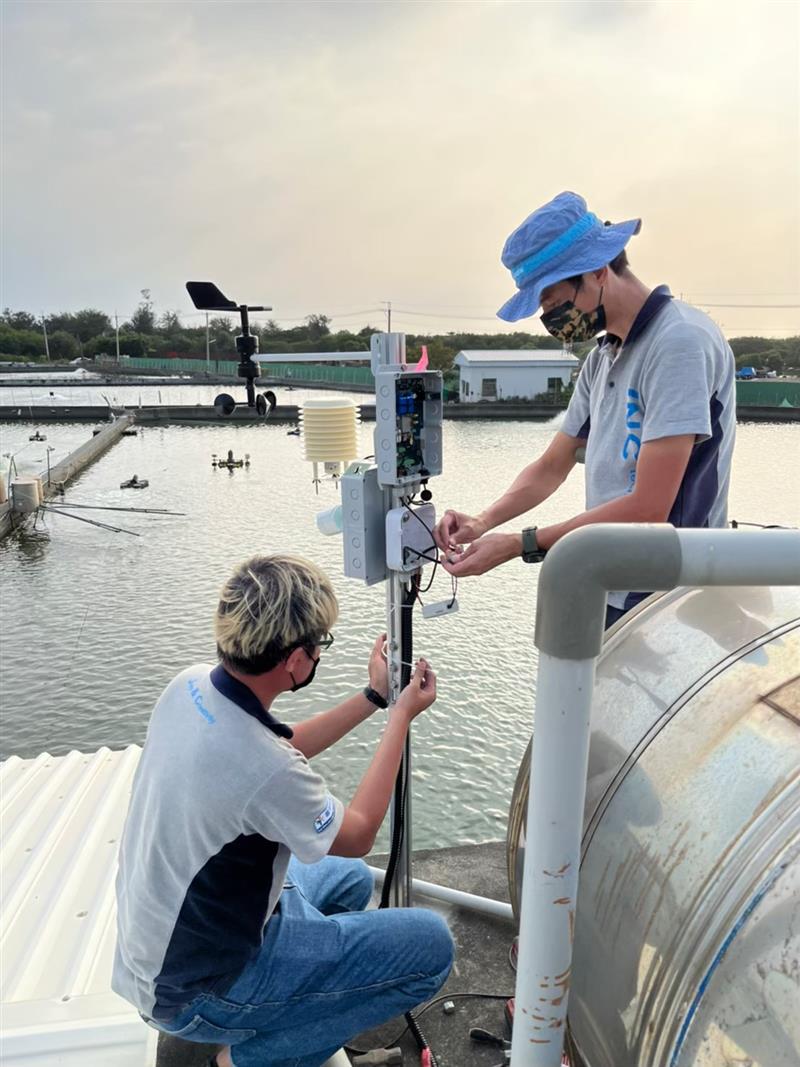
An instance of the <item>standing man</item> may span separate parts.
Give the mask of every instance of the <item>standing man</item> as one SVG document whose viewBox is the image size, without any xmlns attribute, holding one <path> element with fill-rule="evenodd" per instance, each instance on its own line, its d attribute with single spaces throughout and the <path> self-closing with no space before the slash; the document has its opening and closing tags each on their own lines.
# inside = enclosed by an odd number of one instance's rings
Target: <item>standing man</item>
<svg viewBox="0 0 800 1067">
<path fill-rule="evenodd" d="M 476 517 L 447 510 L 436 528 L 436 540 L 445 555 L 442 565 L 456 577 L 480 574 L 520 556 L 524 562 L 540 562 L 552 545 L 569 531 L 591 523 L 669 522 L 678 527 L 724 527 L 727 522 L 727 497 L 735 430 L 735 367 L 733 354 L 719 328 L 706 314 L 673 298 L 665 284 L 651 290 L 629 268 L 625 246 L 641 227 L 641 219 L 605 225 L 576 193 L 564 192 L 534 212 L 509 236 L 501 255 L 519 290 L 498 312 L 499 318 L 514 322 L 542 310 L 541 321 L 550 334 L 567 344 L 589 340 L 604 332 L 584 362 L 561 429 L 541 456 L 523 469 L 505 493 Z M 487 531 L 527 512 L 552 495 L 571 472 L 579 448 L 585 448 L 586 510 L 564 522 L 544 527 L 530 526 L 520 532 L 491 534 Z M 607 627 L 649 593 L 625 590 L 608 594 Z"/>
<path fill-rule="evenodd" d="M 314 564 L 289 555 L 253 557 L 238 568 L 223 587 L 215 622 L 219 664 L 188 667 L 165 688 L 153 712 L 136 774 L 120 852 L 117 882 L 118 938 L 111 986 L 157 1028 L 185 1040 L 224 1046 L 211 1067 L 320 1067 L 346 1040 L 431 998 L 444 983 L 453 959 L 453 945 L 447 926 L 435 912 L 417 908 L 365 911 L 372 889 L 372 873 L 359 858 L 369 852 L 385 815 L 411 721 L 436 700 L 436 678 L 422 659 L 394 706 L 370 764 L 348 806 L 332 795 L 308 762 L 386 704 L 388 681 L 382 634 L 371 651 L 367 686 L 338 706 L 290 728 L 270 713 L 275 697 L 308 686 L 331 643 L 338 607 L 330 581 Z"/>
</svg>

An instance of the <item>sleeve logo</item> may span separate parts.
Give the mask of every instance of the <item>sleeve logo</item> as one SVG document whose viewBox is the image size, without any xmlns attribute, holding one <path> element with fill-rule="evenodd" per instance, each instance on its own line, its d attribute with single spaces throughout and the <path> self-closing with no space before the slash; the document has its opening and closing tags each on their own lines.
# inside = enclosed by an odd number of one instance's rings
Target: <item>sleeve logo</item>
<svg viewBox="0 0 800 1067">
<path fill-rule="evenodd" d="M 335 814 L 335 806 L 333 797 L 328 796 L 325 807 L 322 811 L 316 818 L 314 822 L 314 829 L 317 834 L 322 833 L 333 821 Z"/>
</svg>

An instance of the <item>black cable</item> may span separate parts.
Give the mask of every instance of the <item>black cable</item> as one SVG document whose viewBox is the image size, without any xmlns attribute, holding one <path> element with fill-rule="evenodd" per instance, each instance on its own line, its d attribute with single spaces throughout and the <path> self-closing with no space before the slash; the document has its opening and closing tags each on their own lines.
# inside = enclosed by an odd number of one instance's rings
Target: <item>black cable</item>
<svg viewBox="0 0 800 1067">
<path fill-rule="evenodd" d="M 741 526 L 744 526 L 763 529 L 794 529 L 794 527 L 787 527 L 775 524 L 764 524 L 738 521 L 736 520 L 731 520 L 731 528 L 736 529 Z"/>
<path fill-rule="evenodd" d="M 403 504 L 409 512 L 417 518 L 417 519 L 424 527 L 430 535 L 435 546 L 436 543 L 432 528 L 420 517 L 411 505 L 419 506 L 412 497 Z"/>
<path fill-rule="evenodd" d="M 447 606 L 448 610 L 453 607 L 453 605 L 456 601 L 458 585 L 458 579 L 455 575 L 451 574 L 451 585 L 452 597 L 450 601 Z"/>
<path fill-rule="evenodd" d="M 408 550 L 415 552 L 419 557 L 427 559 L 434 564 L 432 572 L 427 585 L 421 592 L 426 593 L 431 589 L 439 565 L 438 548 L 432 529 L 428 525 L 410 505 L 414 502 L 413 497 L 403 504 L 406 508 L 423 526 L 431 537 L 432 544 L 431 549 L 437 554 L 433 557 L 425 553 L 420 553 L 413 549 Z M 452 606 L 452 602 L 448 606 Z"/>
<path fill-rule="evenodd" d="M 433 569 L 427 585 L 421 592 L 427 593 L 431 588 L 436 575 L 437 568 L 439 564 L 438 555 L 435 559 L 425 552 L 421 552 L 408 546 L 404 551 L 413 553 L 417 556 L 433 563 Z M 420 589 L 418 584 L 417 589 L 416 599 L 422 602 L 419 596 Z"/>
<path fill-rule="evenodd" d="M 394 788 L 394 801 L 397 817 L 394 821 L 390 852 L 380 899 L 379 908 L 383 909 L 390 906 L 390 897 L 405 832 L 404 817 L 405 801 L 407 782 L 405 762 L 398 772 Z"/>
<path fill-rule="evenodd" d="M 436 573 L 436 569 L 439 564 L 438 547 L 432 529 L 428 525 L 416 512 L 410 505 L 414 502 L 413 498 L 404 504 L 407 510 L 417 518 L 431 536 L 433 544 L 432 546 L 437 554 L 435 559 L 425 553 L 421 553 L 413 549 L 407 549 L 413 552 L 418 556 L 426 559 L 434 563 L 434 567 L 428 584 L 422 592 L 427 593 L 432 586 Z M 456 600 L 457 596 L 458 580 L 456 576 L 451 574 L 451 588 L 452 596 L 447 605 L 448 610 L 452 607 Z"/>
<path fill-rule="evenodd" d="M 416 1019 L 438 1004 L 450 1000 L 464 999 L 468 998 L 507 1001 L 513 997 L 514 993 L 506 995 L 468 992 L 462 993 L 452 993 L 442 995 L 430 1001 L 416 1012 Z M 385 1048 L 395 1047 L 406 1034 L 411 1027 L 407 1024 L 394 1038 L 386 1042 Z M 370 1050 L 361 1050 L 346 1044 L 345 1050 L 356 1055 L 366 1055 Z"/>
<path fill-rule="evenodd" d="M 394 823 L 392 838 L 384 883 L 381 895 L 380 908 L 389 907 L 390 894 L 396 871 L 405 830 L 404 821 L 405 804 L 408 786 L 408 760 L 404 759 L 395 782 L 394 792 L 395 810 L 399 814 Z M 418 594 L 413 580 L 408 590 L 404 591 L 401 607 L 400 655 L 401 663 L 400 691 L 410 683 L 412 669 L 413 635 L 412 629 L 413 607 Z"/>
</svg>

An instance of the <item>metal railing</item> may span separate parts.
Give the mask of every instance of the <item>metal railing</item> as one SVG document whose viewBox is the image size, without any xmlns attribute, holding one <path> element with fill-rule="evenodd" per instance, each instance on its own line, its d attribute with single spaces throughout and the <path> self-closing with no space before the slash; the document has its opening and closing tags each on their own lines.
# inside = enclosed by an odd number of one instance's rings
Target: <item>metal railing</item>
<svg viewBox="0 0 800 1067">
<path fill-rule="evenodd" d="M 557 1067 L 561 1063 L 572 963 L 574 922 L 568 918 L 577 901 L 595 664 L 602 647 L 607 591 L 624 588 L 666 590 L 681 586 L 800 585 L 800 531 L 678 530 L 668 525 L 593 525 L 568 533 L 548 554 L 540 574 L 535 640 L 539 651 L 535 729 L 532 750 L 526 845 L 523 876 L 515 1016 L 510 1067 Z"/>
</svg>

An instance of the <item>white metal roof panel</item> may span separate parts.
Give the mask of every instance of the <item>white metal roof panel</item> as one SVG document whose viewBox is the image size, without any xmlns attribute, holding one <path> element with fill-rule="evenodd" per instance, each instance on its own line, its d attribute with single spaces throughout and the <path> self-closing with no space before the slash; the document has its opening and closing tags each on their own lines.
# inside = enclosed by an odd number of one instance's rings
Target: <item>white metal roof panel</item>
<svg viewBox="0 0 800 1067">
<path fill-rule="evenodd" d="M 142 1021 L 133 1007 L 110 990 L 110 979 L 116 932 L 114 886 L 119 841 L 127 809 L 132 780 L 142 750 L 136 745 L 122 751 L 72 752 L 60 758 L 45 754 L 26 760 L 13 756 L 0 764 L 0 891 L 0 981 L 4 1067 L 108 1067 L 147 1067 L 154 1063 L 157 1034 Z"/>
<path fill-rule="evenodd" d="M 580 362 L 576 357 L 557 350 L 521 350 L 461 350 L 455 358 L 455 364 L 460 365 L 494 364 L 503 363 L 516 366 L 532 365 L 536 366 L 551 365 L 570 368 L 579 366 Z"/>
</svg>

